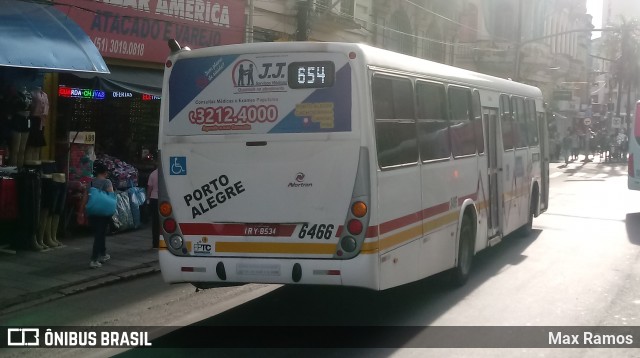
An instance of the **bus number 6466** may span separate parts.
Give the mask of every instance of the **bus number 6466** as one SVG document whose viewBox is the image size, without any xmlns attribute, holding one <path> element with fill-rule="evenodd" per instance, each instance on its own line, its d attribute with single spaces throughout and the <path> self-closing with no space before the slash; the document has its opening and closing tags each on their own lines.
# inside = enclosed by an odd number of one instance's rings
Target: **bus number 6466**
<svg viewBox="0 0 640 358">
<path fill-rule="evenodd" d="M 315 224 L 310 227 L 309 228 L 309 224 L 303 224 L 299 232 L 298 236 L 301 240 L 307 237 L 313 239 L 313 238 L 318 239 L 322 239 L 329 240 L 333 235 L 334 225 L 330 224 L 329 225 L 321 224 Z"/>
</svg>

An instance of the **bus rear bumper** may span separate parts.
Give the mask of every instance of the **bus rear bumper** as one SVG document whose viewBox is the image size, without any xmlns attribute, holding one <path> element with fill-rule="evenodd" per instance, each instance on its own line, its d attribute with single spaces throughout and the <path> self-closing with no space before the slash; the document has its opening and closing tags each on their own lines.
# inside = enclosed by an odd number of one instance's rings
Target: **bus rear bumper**
<svg viewBox="0 0 640 358">
<path fill-rule="evenodd" d="M 363 255 L 347 260 L 307 259 L 293 258 L 249 258 L 227 257 L 183 257 L 175 256 L 166 249 L 159 252 L 159 259 L 163 280 L 168 283 L 195 282 L 218 283 L 261 283 L 286 284 L 339 285 L 360 287 L 379 290 L 378 261 L 378 256 L 373 254 Z"/>
</svg>

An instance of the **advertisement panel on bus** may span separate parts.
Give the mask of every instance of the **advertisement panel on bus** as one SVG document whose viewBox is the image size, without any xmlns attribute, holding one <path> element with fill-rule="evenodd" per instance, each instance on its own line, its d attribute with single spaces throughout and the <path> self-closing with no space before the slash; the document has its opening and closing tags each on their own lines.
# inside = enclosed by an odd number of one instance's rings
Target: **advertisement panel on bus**
<svg viewBox="0 0 640 358">
<path fill-rule="evenodd" d="M 323 54 L 321 61 L 314 60 L 314 54 L 261 54 L 257 55 L 231 55 L 181 59 L 173 66 L 169 80 L 170 91 L 168 123 L 163 123 L 166 135 L 297 133 L 338 132 L 351 132 L 351 71 L 346 56 L 338 54 Z"/>
</svg>

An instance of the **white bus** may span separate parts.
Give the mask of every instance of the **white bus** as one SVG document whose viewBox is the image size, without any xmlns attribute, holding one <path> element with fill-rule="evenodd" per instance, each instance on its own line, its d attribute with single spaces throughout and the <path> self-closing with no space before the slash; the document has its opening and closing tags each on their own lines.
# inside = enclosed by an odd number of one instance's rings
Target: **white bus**
<svg viewBox="0 0 640 358">
<path fill-rule="evenodd" d="M 291 42 L 243 44 L 174 52 L 166 62 L 159 133 L 161 238 L 160 265 L 165 282 L 188 282 L 201 286 L 214 283 L 265 283 L 343 285 L 383 290 L 449 270 L 454 283 L 465 283 L 475 253 L 495 244 L 517 229 L 529 232 L 533 218 L 546 210 L 548 198 L 548 168 L 545 113 L 541 91 L 534 87 L 360 44 Z"/>
<path fill-rule="evenodd" d="M 628 189 L 633 190 L 640 190 L 640 110 L 640 100 L 636 104 L 633 124 L 632 122 L 630 133 L 628 133 Z"/>
</svg>

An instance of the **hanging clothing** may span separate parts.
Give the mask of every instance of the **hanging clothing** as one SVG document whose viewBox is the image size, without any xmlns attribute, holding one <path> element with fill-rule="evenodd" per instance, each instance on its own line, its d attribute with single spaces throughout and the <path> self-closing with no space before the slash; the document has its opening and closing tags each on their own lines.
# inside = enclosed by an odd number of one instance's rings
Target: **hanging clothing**
<svg viewBox="0 0 640 358">
<path fill-rule="evenodd" d="M 38 129 L 43 129 L 45 124 L 45 120 L 48 115 L 49 111 L 49 103 L 47 94 L 40 88 L 35 88 L 31 93 L 32 100 L 31 107 L 30 115 L 33 117 L 37 117 L 41 118 L 40 128 Z"/>
</svg>

